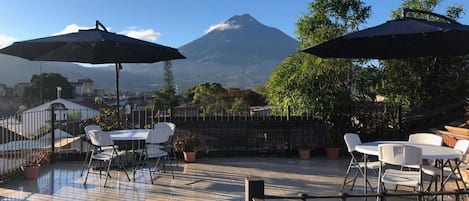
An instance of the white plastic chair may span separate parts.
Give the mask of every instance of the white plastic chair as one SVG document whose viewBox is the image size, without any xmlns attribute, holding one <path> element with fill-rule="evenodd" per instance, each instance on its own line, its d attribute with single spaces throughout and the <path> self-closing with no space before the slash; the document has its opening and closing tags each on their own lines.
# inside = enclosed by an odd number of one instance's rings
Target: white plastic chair
<svg viewBox="0 0 469 201">
<path fill-rule="evenodd" d="M 168 152 L 161 149 L 165 146 L 161 145 L 169 142 L 171 134 L 173 131 L 169 125 L 161 123 L 162 124 L 155 124 L 155 128 L 149 132 L 146 141 L 146 148 L 143 154 L 146 160 L 151 159 L 156 159 L 154 167 L 154 170 L 152 170 L 152 167 L 148 166 L 148 171 L 149 169 L 151 182 L 153 185 L 153 179 L 152 174 L 158 170 L 158 166 L 160 162 L 161 158 L 162 158 L 170 163 L 172 162 L 168 158 Z M 171 163 L 170 165 L 171 171 L 174 180 L 174 175 Z M 165 170 L 166 163 L 163 163 L 163 169 Z"/>
<path fill-rule="evenodd" d="M 409 145 L 397 144 L 382 144 L 378 146 L 378 158 L 381 163 L 379 172 L 378 183 L 378 193 L 382 191 L 386 190 L 385 184 L 391 184 L 409 186 L 417 188 L 419 192 L 423 191 L 422 166 L 422 150 L 417 147 Z M 401 166 L 408 165 L 419 166 L 418 170 L 402 170 L 390 168 L 384 168 L 389 166 L 384 165 L 392 165 Z"/>
<path fill-rule="evenodd" d="M 89 131 L 94 130 L 102 131 L 102 128 L 98 125 L 86 125 L 84 129 L 85 133 L 85 137 L 87 141 L 88 142 L 89 142 L 88 150 L 86 153 L 86 155 L 82 165 L 82 170 L 80 176 L 84 176 L 83 175 L 85 168 L 91 159 L 91 156 L 94 152 L 95 147 L 91 144 L 89 135 Z"/>
<path fill-rule="evenodd" d="M 98 149 L 99 150 L 94 152 L 91 156 L 91 158 L 88 165 L 88 171 L 85 179 L 84 184 L 86 184 L 88 176 L 90 172 L 91 164 L 93 160 L 100 161 L 108 162 L 107 167 L 106 174 L 106 178 L 104 183 L 104 187 L 106 187 L 107 181 L 110 176 L 110 172 L 109 174 L 111 164 L 114 159 L 120 155 L 124 154 L 124 152 L 118 152 L 118 151 L 111 138 L 109 134 L 109 133 L 103 131 L 95 130 L 90 130 L 88 133 L 91 142 L 94 146 L 98 148 Z M 99 151 L 100 149 L 99 148 L 106 147 L 110 147 L 108 146 L 112 147 L 112 152 L 106 151 Z M 123 166 L 121 165 L 120 160 L 117 160 L 118 167 L 122 170 Z M 129 181 L 130 181 L 130 177 L 124 169 L 124 172 L 126 175 Z"/>
<path fill-rule="evenodd" d="M 178 167 L 178 163 L 175 151 L 174 152 L 173 141 L 176 128 L 176 125 L 174 123 L 170 122 L 158 122 L 157 124 L 166 124 L 170 127 L 172 131 L 169 139 L 165 146 L 166 150 L 168 153 L 168 154 L 172 153 L 173 155 L 171 159 L 175 161 L 176 167 Z M 155 126 L 156 127 L 156 123 Z"/>
<path fill-rule="evenodd" d="M 417 133 L 409 135 L 409 137 L 408 141 L 412 143 L 420 144 L 424 144 L 441 146 L 443 142 L 443 140 L 441 136 L 431 133 Z"/>
<path fill-rule="evenodd" d="M 342 192 L 346 184 L 351 183 L 352 183 L 351 189 L 349 190 L 353 190 L 356 180 L 360 172 L 361 176 L 364 176 L 364 172 L 365 164 L 362 159 L 358 159 L 356 155 L 357 153 L 355 147 L 355 146 L 360 144 L 362 143 L 360 138 L 358 134 L 352 133 L 347 133 L 344 135 L 344 139 L 349 153 L 351 157 L 346 173 L 343 183 L 340 190 Z M 366 165 L 368 169 L 377 170 L 379 169 L 380 163 L 379 161 L 367 161 Z M 352 171 L 352 168 L 356 170 L 355 174 L 352 179 L 348 180 L 349 175 Z M 372 185 L 370 183 L 367 178 L 366 184 L 371 188 L 369 189 L 373 189 Z"/>
<path fill-rule="evenodd" d="M 465 161 L 469 148 L 469 140 L 458 140 L 453 148 L 461 152 L 461 157 L 454 160 L 449 160 L 443 163 L 446 167 L 443 170 L 443 174 L 440 167 L 430 166 L 423 166 L 423 172 L 433 177 L 427 189 L 430 189 L 433 182 L 436 182 L 442 174 L 444 179 L 440 190 L 443 190 L 446 183 L 450 180 L 455 180 L 456 186 L 457 184 L 457 189 L 460 189 L 459 181 L 461 182 L 464 190 L 467 190 L 466 185 L 462 173 L 460 169 L 461 164 Z"/>
</svg>

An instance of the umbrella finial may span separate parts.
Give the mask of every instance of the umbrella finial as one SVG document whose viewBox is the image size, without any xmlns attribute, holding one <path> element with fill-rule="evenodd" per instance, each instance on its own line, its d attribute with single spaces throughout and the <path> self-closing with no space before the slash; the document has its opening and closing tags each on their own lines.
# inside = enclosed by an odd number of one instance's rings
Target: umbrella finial
<svg viewBox="0 0 469 201">
<path fill-rule="evenodd" d="M 98 21 L 100 20 L 96 20 L 96 29 L 99 29 L 100 26 L 105 32 L 109 32 L 108 31 L 103 24 Z"/>
</svg>

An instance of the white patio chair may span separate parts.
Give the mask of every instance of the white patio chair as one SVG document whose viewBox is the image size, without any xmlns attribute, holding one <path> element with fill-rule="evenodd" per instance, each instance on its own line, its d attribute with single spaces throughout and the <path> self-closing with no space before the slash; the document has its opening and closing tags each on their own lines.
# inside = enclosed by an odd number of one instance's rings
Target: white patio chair
<svg viewBox="0 0 469 201">
<path fill-rule="evenodd" d="M 352 183 L 351 189 L 349 190 L 353 190 L 356 180 L 359 174 L 360 173 L 362 177 L 363 175 L 364 177 L 364 172 L 365 164 L 362 158 L 357 158 L 357 152 L 355 148 L 355 146 L 360 144 L 362 143 L 360 138 L 358 134 L 352 133 L 347 133 L 344 135 L 344 139 L 349 153 L 351 157 L 346 173 L 343 183 L 340 190 L 341 192 L 345 189 L 344 188 L 348 183 Z M 373 170 L 378 170 L 380 165 L 380 161 L 367 161 L 366 166 L 366 168 Z M 349 180 L 348 180 L 350 175 L 352 171 L 353 168 L 355 171 L 355 175 Z M 373 188 L 371 184 L 368 180 L 366 182 L 370 189 L 374 189 Z"/>
<path fill-rule="evenodd" d="M 412 143 L 420 144 L 424 144 L 441 146 L 443 142 L 443 140 L 441 136 L 431 133 L 417 133 L 409 135 L 409 137 L 408 141 Z"/>
<path fill-rule="evenodd" d="M 88 166 L 88 171 L 85 179 L 84 184 L 86 184 L 88 176 L 90 172 L 91 164 L 93 160 L 107 162 L 106 178 L 104 183 L 104 187 L 106 187 L 107 181 L 110 176 L 110 169 L 112 161 L 119 156 L 125 154 L 124 152 L 118 152 L 117 148 L 114 144 L 110 136 L 107 132 L 96 130 L 92 130 L 88 132 L 91 142 L 94 146 L 98 148 L 91 156 Z M 122 165 L 119 160 L 117 160 L 118 168 L 123 171 L 126 175 L 130 182 L 130 178 L 126 171 L 124 170 Z M 100 151 L 102 147 L 112 147 L 112 152 L 106 151 Z M 101 168 L 100 170 L 100 177 L 101 175 Z"/>
<path fill-rule="evenodd" d="M 430 189 L 433 182 L 437 182 L 439 178 L 442 174 L 444 179 L 440 190 L 444 190 L 445 184 L 450 180 L 455 180 L 458 189 L 460 189 L 459 181 L 461 182 L 464 190 L 467 190 L 465 181 L 464 180 L 463 175 L 460 169 L 461 164 L 465 161 L 469 148 L 469 140 L 458 140 L 453 148 L 461 152 L 461 157 L 453 160 L 448 160 L 443 163 L 444 167 L 442 173 L 441 167 L 429 166 L 423 166 L 423 172 L 431 176 L 432 178 L 430 183 L 427 189 Z"/>
<path fill-rule="evenodd" d="M 174 175 L 171 163 L 171 160 L 168 160 L 168 152 L 161 149 L 164 148 L 164 144 L 168 143 L 170 139 L 171 133 L 173 132 L 170 126 L 167 124 L 160 123 L 162 124 L 156 124 L 154 129 L 149 132 L 146 141 L 146 148 L 144 151 L 143 155 L 145 158 L 145 160 L 156 159 L 153 168 L 155 170 L 152 170 L 152 167 L 148 166 L 148 171 L 149 169 L 151 182 L 153 185 L 153 173 L 158 171 L 158 167 L 162 157 L 165 161 L 163 164 L 163 169 L 165 172 L 166 161 L 170 163 L 171 173 L 174 180 Z"/>
<path fill-rule="evenodd" d="M 174 150 L 173 144 L 173 140 L 176 128 L 176 126 L 174 123 L 170 122 L 159 122 L 155 124 L 155 128 L 156 126 L 156 124 L 166 124 L 170 127 L 172 132 L 171 131 L 170 137 L 168 141 L 165 146 L 165 150 L 167 151 L 169 155 L 171 154 L 172 152 L 173 156 L 168 158 L 171 160 L 174 160 L 176 165 L 176 167 L 178 167 L 178 163 L 176 155 L 176 153 Z"/>
<path fill-rule="evenodd" d="M 409 137 L 408 142 L 418 144 L 425 144 L 429 145 L 442 146 L 443 142 L 443 140 L 441 136 L 431 133 L 413 133 L 415 134 L 410 134 Z M 433 163 L 432 161 L 425 160 L 424 164 L 428 164 Z M 411 168 L 417 168 L 419 167 L 413 166 L 406 166 L 404 167 Z"/>
<path fill-rule="evenodd" d="M 93 130 L 97 130 L 102 131 L 102 128 L 98 125 L 91 124 L 93 125 L 89 125 L 85 126 L 84 130 L 85 132 L 85 138 L 88 143 L 89 143 L 87 152 L 86 153 L 85 158 L 82 165 L 82 170 L 80 176 L 83 176 L 84 170 L 87 165 L 91 159 L 91 155 L 93 155 L 95 148 L 90 142 L 89 131 Z"/>
<path fill-rule="evenodd" d="M 381 163 L 379 168 L 378 187 L 378 193 L 386 190 L 385 184 L 391 184 L 409 186 L 416 188 L 419 192 L 423 191 L 422 166 L 422 150 L 417 147 L 409 145 L 397 144 L 382 144 L 378 146 L 378 158 Z M 418 170 L 401 170 L 392 168 L 391 166 L 403 166 L 405 165 L 412 165 L 420 167 Z"/>
</svg>

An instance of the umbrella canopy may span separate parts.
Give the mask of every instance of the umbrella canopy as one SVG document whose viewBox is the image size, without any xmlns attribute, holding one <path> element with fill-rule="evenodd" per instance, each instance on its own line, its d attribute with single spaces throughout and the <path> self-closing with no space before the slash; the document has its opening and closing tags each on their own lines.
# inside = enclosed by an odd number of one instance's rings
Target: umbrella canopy
<svg viewBox="0 0 469 201">
<path fill-rule="evenodd" d="M 0 50 L 1 54 L 11 55 L 35 61 L 56 61 L 75 62 L 95 64 L 116 63 L 151 63 L 168 60 L 185 58 L 177 49 L 153 43 L 148 42 L 109 32 L 97 28 L 95 29 L 83 30 L 73 33 L 36 39 L 18 42 Z"/>
<path fill-rule="evenodd" d="M 380 25 L 345 35 L 306 49 L 300 51 L 326 58 L 357 58 L 380 59 L 392 59 L 431 56 L 457 56 L 469 54 L 469 26 L 454 23 L 437 22 L 406 17 L 401 19 L 392 20 Z"/>
<path fill-rule="evenodd" d="M 16 42 L 9 46 L 0 50 L 0 54 L 5 54 L 20 57 L 34 61 L 54 61 L 75 62 L 97 64 L 116 63 L 116 83 L 117 105 L 119 108 L 119 70 L 122 68 L 120 63 L 154 63 L 154 62 L 185 58 L 177 49 L 113 33 L 107 31 L 105 27 L 98 21 L 96 21 L 96 29 L 83 30 L 73 33 L 47 37 L 19 42 Z M 103 30 L 99 29 L 100 26 Z"/>
</svg>

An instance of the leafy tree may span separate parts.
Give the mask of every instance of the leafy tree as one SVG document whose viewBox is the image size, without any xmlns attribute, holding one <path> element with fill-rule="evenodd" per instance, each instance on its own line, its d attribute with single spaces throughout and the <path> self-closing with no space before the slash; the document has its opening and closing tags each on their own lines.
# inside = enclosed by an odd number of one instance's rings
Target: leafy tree
<svg viewBox="0 0 469 201">
<path fill-rule="evenodd" d="M 216 114 L 223 111 L 227 108 L 226 94 L 226 90 L 218 83 L 206 83 L 198 85 L 194 89 L 194 94 L 192 102 L 195 106 L 199 107 L 204 113 L 209 114 Z"/>
<path fill-rule="evenodd" d="M 265 86 L 267 93 L 268 102 L 273 108 L 273 112 L 280 113 L 288 106 L 292 108 L 293 114 L 299 115 L 307 113 L 313 113 L 321 116 L 343 130 L 343 126 L 339 126 L 339 122 L 347 122 L 353 108 L 353 101 L 351 91 L 353 83 L 352 79 L 354 64 L 351 59 L 324 59 L 306 54 L 294 54 L 284 60 L 271 75 Z M 358 25 L 364 22 L 369 17 L 370 7 L 364 5 L 361 1 L 357 0 L 336 1 L 332 0 L 317 0 L 308 5 L 309 11 L 299 18 L 296 30 L 301 48 L 309 47 L 358 29 Z"/>
<path fill-rule="evenodd" d="M 273 107 L 271 111 L 275 114 L 283 113 L 288 109 L 294 115 L 313 114 L 321 117 L 332 125 L 331 133 L 326 141 L 329 145 L 335 145 L 342 142 L 338 136 L 351 128 L 352 124 L 351 118 L 354 110 L 354 102 L 352 94 L 354 61 L 350 59 L 324 59 L 307 54 L 302 53 L 292 55 L 284 60 L 271 75 L 265 86 L 268 103 Z M 308 5 L 309 10 L 300 17 L 296 25 L 296 31 L 300 44 L 300 48 L 310 47 L 358 29 L 359 24 L 364 23 L 369 16 L 371 6 L 366 6 L 359 0 L 346 0 L 342 1 L 328 0 L 315 0 Z"/>
<path fill-rule="evenodd" d="M 467 94 L 466 89 L 469 88 L 469 82 L 467 78 L 469 74 L 468 56 L 460 57 L 427 57 L 408 59 L 381 61 L 384 68 L 384 83 L 379 92 L 385 95 L 390 103 L 403 106 L 405 112 L 429 108 L 463 98 Z M 441 0 L 405 0 L 401 5 L 402 8 L 411 8 L 423 10 L 432 12 L 441 2 Z M 447 16 L 456 20 L 463 11 L 463 8 L 459 5 L 447 8 Z M 407 16 L 432 20 L 437 21 L 443 21 L 441 19 L 431 16 L 418 13 L 409 13 Z M 401 9 L 392 12 L 392 17 L 397 18 L 401 17 Z"/>
<path fill-rule="evenodd" d="M 57 87 L 61 87 L 61 98 L 69 99 L 74 98 L 73 91 L 74 93 L 74 87 L 68 82 L 66 78 L 61 75 L 57 73 L 43 73 L 39 75 L 33 75 L 30 82 L 32 86 L 26 87 L 22 97 L 24 103 L 28 105 L 34 105 L 39 104 L 45 101 L 52 100 L 56 99 L 57 95 Z"/>
<path fill-rule="evenodd" d="M 220 83 L 203 83 L 187 90 L 183 95 L 186 101 L 190 102 L 197 107 L 206 114 L 219 115 L 219 114 L 228 113 L 231 115 L 247 115 L 249 112 L 250 106 L 265 105 L 264 97 L 257 93 L 250 90 L 244 90 L 237 88 L 232 88 L 226 89 L 222 87 Z"/>
<path fill-rule="evenodd" d="M 172 68 L 172 64 L 171 61 L 165 61 L 164 66 L 164 84 L 160 91 L 170 98 L 174 97 L 176 93 L 176 90 L 174 86 L 174 79 L 173 74 L 171 68 Z"/>
<path fill-rule="evenodd" d="M 178 100 L 180 99 L 176 94 L 176 90 L 174 86 L 174 79 L 173 74 L 171 69 L 172 65 L 171 61 L 165 61 L 164 66 L 164 84 L 160 90 L 155 92 L 153 97 L 149 104 L 145 105 L 147 109 L 166 109 L 174 107 L 178 105 L 180 101 Z"/>
</svg>

